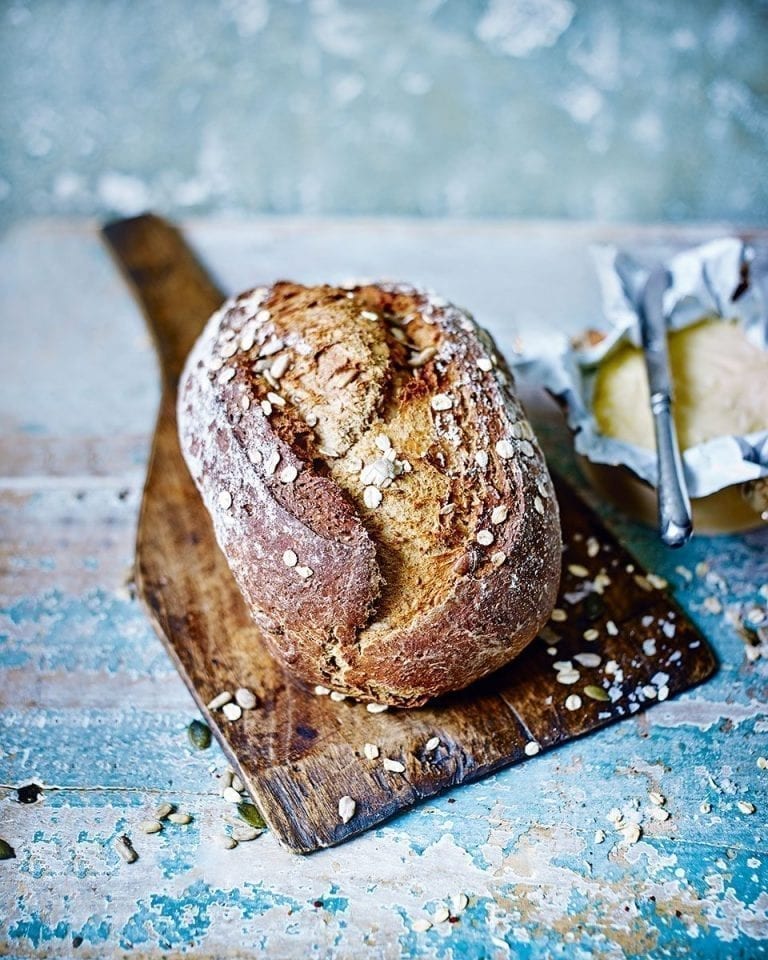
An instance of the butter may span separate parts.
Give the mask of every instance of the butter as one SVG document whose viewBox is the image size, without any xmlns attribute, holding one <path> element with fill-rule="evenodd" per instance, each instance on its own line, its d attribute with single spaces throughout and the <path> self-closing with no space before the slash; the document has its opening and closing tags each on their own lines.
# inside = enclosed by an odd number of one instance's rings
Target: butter
<svg viewBox="0 0 768 960">
<path fill-rule="evenodd" d="M 768 352 L 759 349 L 748 340 L 740 325 L 722 320 L 705 320 L 669 334 L 668 341 L 674 396 L 673 411 L 680 447 L 684 450 L 720 436 L 748 434 L 768 428 Z M 651 450 L 656 449 L 647 377 L 642 350 L 631 345 L 623 345 L 599 365 L 594 386 L 593 409 L 600 433 Z"/>
</svg>

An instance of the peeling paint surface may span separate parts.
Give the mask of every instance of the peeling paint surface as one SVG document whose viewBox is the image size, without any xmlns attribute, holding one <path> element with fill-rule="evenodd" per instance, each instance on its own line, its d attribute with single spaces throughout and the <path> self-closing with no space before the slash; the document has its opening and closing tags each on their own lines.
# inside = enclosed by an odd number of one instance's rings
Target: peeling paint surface
<svg viewBox="0 0 768 960">
<path fill-rule="evenodd" d="M 768 658 L 747 659 L 744 639 L 727 618 L 732 608 L 768 603 L 768 538 L 765 531 L 738 537 L 698 538 L 676 554 L 662 552 L 652 534 L 608 511 L 607 520 L 643 563 L 669 580 L 676 597 L 713 643 L 721 663 L 717 676 L 705 686 L 604 731 L 430 801 L 352 842 L 302 859 L 281 849 L 269 834 L 227 851 L 213 841 L 232 809 L 218 795 L 226 761 L 216 746 L 196 753 L 187 741 L 186 726 L 197 712 L 126 584 L 157 389 L 153 359 L 139 316 L 92 230 L 39 224 L 13 230 L 0 243 L 0 709 L 0 834 L 16 851 L 16 859 L 0 861 L 0 953 L 12 957 L 105 957 L 131 950 L 137 956 L 398 958 L 557 958 L 724 957 L 750 960 L 768 955 L 768 774 L 756 761 L 768 753 Z M 595 305 L 579 252 L 598 232 L 549 227 L 533 236 L 520 227 L 293 225 L 196 226 L 194 238 L 227 287 L 253 282 L 254 248 L 265 274 L 304 277 L 344 261 L 352 270 L 421 279 L 466 302 L 508 344 L 526 321 L 564 323 L 560 297 L 571 297 L 570 323 L 583 323 Z M 507 262 L 520 262 L 516 321 L 505 320 L 488 277 L 454 277 L 455 265 L 487 249 L 489 274 Z M 551 294 L 551 317 L 537 314 L 527 286 L 544 250 L 575 250 L 570 275 Z M 164 799 L 193 814 L 193 822 L 144 836 L 137 826 Z M 580 484 L 558 421 L 543 420 L 543 442 L 559 468 Z M 612 810 L 643 826 L 640 841 L 628 847 L 608 820 Z M 139 860 L 126 865 L 113 847 L 121 833 L 131 836 Z M 17 789 L 33 782 L 44 788 L 37 803 L 19 803 Z M 665 797 L 666 821 L 652 814 L 651 790 Z M 453 916 L 423 932 L 419 919 L 436 919 L 444 906 Z M 707 612 L 710 596 L 718 596 L 723 612 Z M 463 892 L 469 901 L 462 911 L 451 900 Z M 738 809 L 745 799 L 756 806 L 754 815 Z"/>
</svg>

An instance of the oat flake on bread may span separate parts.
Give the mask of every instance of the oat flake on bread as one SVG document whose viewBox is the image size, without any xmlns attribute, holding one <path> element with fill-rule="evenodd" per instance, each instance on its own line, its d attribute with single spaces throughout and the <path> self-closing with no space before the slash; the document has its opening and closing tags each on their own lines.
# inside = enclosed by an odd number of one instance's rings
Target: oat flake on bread
<svg viewBox="0 0 768 960">
<path fill-rule="evenodd" d="M 384 705 L 413 706 L 466 685 L 509 662 L 534 638 L 553 610 L 559 578 L 561 540 L 558 511 L 544 459 L 514 391 L 513 379 L 488 334 L 464 310 L 411 286 L 384 284 L 340 288 L 280 282 L 233 297 L 211 318 L 188 359 L 179 389 L 178 419 L 183 455 L 213 520 L 216 535 L 252 615 L 274 656 L 300 681 Z M 296 576 L 298 568 L 312 570 L 312 577 Z"/>
</svg>

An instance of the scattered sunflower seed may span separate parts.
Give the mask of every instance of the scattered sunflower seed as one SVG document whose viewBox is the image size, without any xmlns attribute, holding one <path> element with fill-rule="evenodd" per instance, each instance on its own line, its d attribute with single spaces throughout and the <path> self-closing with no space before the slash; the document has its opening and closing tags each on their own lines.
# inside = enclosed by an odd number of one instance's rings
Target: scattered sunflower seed
<svg viewBox="0 0 768 960">
<path fill-rule="evenodd" d="M 138 855 L 132 845 L 129 837 L 125 835 L 121 835 L 114 840 L 114 845 L 121 858 L 127 863 L 133 863 L 138 859 Z"/>
<path fill-rule="evenodd" d="M 173 812 L 168 817 L 169 821 L 177 825 L 187 825 L 192 822 L 192 816 L 183 812 Z"/>
<path fill-rule="evenodd" d="M 242 716 L 242 709 L 236 702 L 229 702 L 223 705 L 222 710 L 225 717 L 231 722 L 239 720 Z"/>
<path fill-rule="evenodd" d="M 579 709 L 582 705 L 582 700 L 580 696 L 576 694 L 571 694 L 566 698 L 565 703 L 565 707 L 570 711 L 575 711 Z"/>
<path fill-rule="evenodd" d="M 211 700 L 208 704 L 208 709 L 212 711 L 219 709 L 232 700 L 232 694 L 228 691 L 223 691 Z"/>
<path fill-rule="evenodd" d="M 266 828 L 266 824 L 258 808 L 252 803 L 245 801 L 241 801 L 237 807 L 238 816 L 246 823 L 250 826 L 262 830 Z"/>
<path fill-rule="evenodd" d="M 347 695 L 336 691 L 331 691 L 329 696 L 332 701 L 337 702 L 342 702 L 347 699 Z"/>
<path fill-rule="evenodd" d="M 327 696 L 331 693 L 330 689 L 322 685 L 316 685 L 314 688 L 315 695 L 322 696 Z"/>
<path fill-rule="evenodd" d="M 619 631 L 614 621 L 612 620 L 608 620 L 605 625 L 607 634 L 613 637 L 617 636 Z"/>
<path fill-rule="evenodd" d="M 195 719 L 189 725 L 187 729 L 188 738 L 193 747 L 199 750 L 203 750 L 210 747 L 212 738 L 210 729 L 206 724 L 199 720 Z"/>
<path fill-rule="evenodd" d="M 231 786 L 227 786 L 222 792 L 222 797 L 227 803 L 240 804 L 242 800 L 240 793 Z"/>
<path fill-rule="evenodd" d="M 356 808 L 356 801 L 351 797 L 347 795 L 341 797 L 338 803 L 338 811 L 341 822 L 345 824 L 349 822 L 355 814 Z"/>
<path fill-rule="evenodd" d="M 706 611 L 712 614 L 718 614 L 722 612 L 722 604 L 720 600 L 713 595 L 712 595 L 705 598 L 703 602 L 703 606 Z"/>
<path fill-rule="evenodd" d="M 477 532 L 475 540 L 476 539 L 477 543 L 483 546 L 490 546 L 494 541 L 494 537 L 490 530 L 483 529 Z"/>
<path fill-rule="evenodd" d="M 712 810 L 712 806 L 710 802 L 705 800 L 700 805 L 699 809 L 702 814 L 709 814 Z"/>
<path fill-rule="evenodd" d="M 491 517 L 491 523 L 494 525 L 498 525 L 506 521 L 508 514 L 508 507 L 503 504 L 495 507 L 492 512 Z"/>
<path fill-rule="evenodd" d="M 231 785 L 238 793 L 242 793 L 245 789 L 245 785 L 241 779 L 237 774 L 233 774 Z"/>
<path fill-rule="evenodd" d="M 294 569 L 300 578 L 304 579 L 308 579 L 312 577 L 314 572 L 309 566 L 297 565 Z"/>
<path fill-rule="evenodd" d="M 543 515 L 545 511 L 544 512 L 544 507 L 542 499 L 537 495 L 534 499 L 534 508 L 539 514 Z"/>
<path fill-rule="evenodd" d="M 233 849 L 238 845 L 237 840 L 231 835 L 224 833 L 218 833 L 214 835 L 214 840 L 217 845 L 218 846 L 226 850 Z"/>
<path fill-rule="evenodd" d="M 279 475 L 280 481 L 285 484 L 293 483 L 296 479 L 298 475 L 298 471 L 296 467 L 292 465 L 285 466 Z"/>
<path fill-rule="evenodd" d="M 594 841 L 596 844 L 600 844 L 604 842 L 606 838 L 605 832 L 601 829 L 596 829 L 594 836 Z"/>
<path fill-rule="evenodd" d="M 427 740 L 424 748 L 426 752 L 432 752 L 437 749 L 440 744 L 439 738 L 435 736 Z"/>
<path fill-rule="evenodd" d="M 262 835 L 263 831 L 249 826 L 243 826 L 234 828 L 231 835 L 238 843 L 243 842 L 249 842 Z"/>
<path fill-rule="evenodd" d="M 154 834 L 160 832 L 163 828 L 162 823 L 156 819 L 149 819 L 139 823 L 139 828 L 146 834 Z"/>
<path fill-rule="evenodd" d="M 557 682 L 566 685 L 572 685 L 579 681 L 580 677 L 580 673 L 575 670 L 563 670 L 558 672 L 556 678 Z"/>
<path fill-rule="evenodd" d="M 530 741 L 525 745 L 524 750 L 525 754 L 530 757 L 534 756 L 540 752 L 540 745 L 535 741 Z"/>
<path fill-rule="evenodd" d="M 664 589 L 668 586 L 668 581 L 664 578 L 654 573 L 646 573 L 646 578 L 653 588 L 661 590 Z"/>
<path fill-rule="evenodd" d="M 175 806 L 167 801 L 157 806 L 154 812 L 154 816 L 156 819 L 161 821 L 169 817 L 175 810 Z"/>
<path fill-rule="evenodd" d="M 606 702 L 610 700 L 608 693 L 601 687 L 594 685 L 587 685 L 584 689 L 584 693 L 592 699 L 597 701 Z"/>
<path fill-rule="evenodd" d="M 563 622 L 567 620 L 567 614 L 565 610 L 558 608 L 554 608 L 551 613 L 550 618 L 553 622 Z"/>
<path fill-rule="evenodd" d="M 416 932 L 425 932 L 429 930 L 433 925 L 431 921 L 425 918 L 417 918 L 412 925 L 412 929 Z"/>
<path fill-rule="evenodd" d="M 756 808 L 755 804 L 749 801 L 743 800 L 737 800 L 737 806 L 741 813 L 748 815 L 754 814 L 756 812 Z"/>
<path fill-rule="evenodd" d="M 13 859 L 16 857 L 15 849 L 5 840 L 0 837 L 0 860 Z"/>
<path fill-rule="evenodd" d="M 390 772 L 397 773 L 404 773 L 406 768 L 402 762 L 388 757 L 384 757 L 382 762 L 385 769 Z"/>
<path fill-rule="evenodd" d="M 589 628 L 583 632 L 583 638 L 585 641 L 592 642 L 599 638 L 599 631 L 594 628 Z"/>
<path fill-rule="evenodd" d="M 378 758 L 380 753 L 379 748 L 377 745 L 369 742 L 365 742 L 363 750 L 365 757 L 369 760 L 374 760 Z"/>
<path fill-rule="evenodd" d="M 649 794 L 649 799 L 651 803 L 659 807 L 663 806 L 667 800 L 663 795 L 656 791 L 651 791 Z"/>
<path fill-rule="evenodd" d="M 364 310 L 360 312 L 361 318 L 371 321 L 376 321 L 380 318 L 377 313 L 370 311 Z"/>
<path fill-rule="evenodd" d="M 366 708 L 367 712 L 374 714 L 382 713 L 388 710 L 388 704 L 372 703 L 367 703 Z"/>
<path fill-rule="evenodd" d="M 238 705 L 243 709 L 249 710 L 255 708 L 257 703 L 257 699 L 254 693 L 248 688 L 240 687 L 235 693 L 235 699 Z"/>
<path fill-rule="evenodd" d="M 586 577 L 590 574 L 587 568 L 580 564 L 569 564 L 567 568 L 569 573 L 577 577 Z"/>
<path fill-rule="evenodd" d="M 448 908 L 442 905 L 435 910 L 433 917 L 433 922 L 437 924 L 445 922 L 450 918 L 450 912 Z"/>
<path fill-rule="evenodd" d="M 506 556 L 505 552 L 501 551 L 495 551 L 490 557 L 492 565 L 496 567 L 503 565 L 506 560 Z"/>
</svg>

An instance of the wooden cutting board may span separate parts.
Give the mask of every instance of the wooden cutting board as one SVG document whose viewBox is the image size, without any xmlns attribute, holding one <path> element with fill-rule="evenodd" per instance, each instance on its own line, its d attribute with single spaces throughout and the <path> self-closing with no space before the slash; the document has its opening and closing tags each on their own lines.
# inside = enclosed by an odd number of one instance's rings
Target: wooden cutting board
<svg viewBox="0 0 768 960">
<path fill-rule="evenodd" d="M 156 342 L 163 378 L 162 398 L 139 521 L 136 551 L 136 580 L 139 594 L 161 639 L 232 764 L 278 839 L 293 851 L 305 853 L 349 839 L 423 799 L 621 719 L 705 680 L 717 666 L 710 648 L 653 577 L 649 581 L 638 564 L 567 485 L 556 481 L 566 547 L 559 605 L 568 617 L 549 626 L 513 664 L 468 690 L 416 710 L 372 714 L 359 702 L 336 702 L 300 688 L 269 655 L 248 613 L 213 535 L 211 523 L 181 457 L 176 430 L 176 385 L 185 358 L 203 324 L 224 298 L 174 227 L 152 214 L 109 224 L 103 234 L 139 299 Z M 249 686 L 259 698 L 259 706 L 232 724 L 205 706 L 219 691 Z M 356 801 L 356 813 L 346 825 L 340 822 L 337 803 L 345 794 Z M 388 772 L 381 762 L 387 756 L 403 763 L 404 773 Z M 362 752 L 365 742 L 378 745 L 381 757 L 369 761 Z M 437 736 L 439 747 L 427 752 L 425 743 Z M 572 671 L 554 666 L 570 660 Z M 608 700 L 593 699 L 606 689 Z"/>
</svg>

